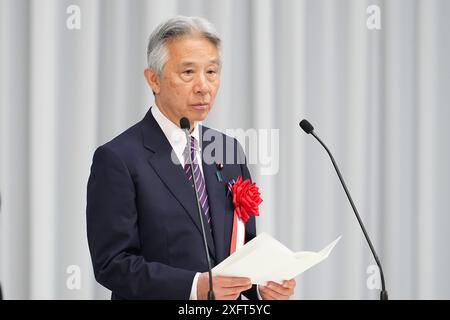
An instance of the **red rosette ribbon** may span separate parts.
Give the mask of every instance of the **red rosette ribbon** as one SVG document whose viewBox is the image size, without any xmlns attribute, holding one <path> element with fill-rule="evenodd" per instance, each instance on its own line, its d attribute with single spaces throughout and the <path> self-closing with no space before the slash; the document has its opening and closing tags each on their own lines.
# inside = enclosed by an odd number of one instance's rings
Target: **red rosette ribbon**
<svg viewBox="0 0 450 320">
<path fill-rule="evenodd" d="M 232 192 L 232 199 L 234 207 L 234 213 L 245 223 L 249 220 L 251 215 L 259 216 L 259 206 L 263 200 L 261 199 L 259 189 L 256 183 L 251 183 L 250 179 L 243 180 L 240 175 L 237 180 L 233 185 L 231 190 Z"/>
<path fill-rule="evenodd" d="M 228 188 L 232 195 L 232 200 L 234 208 L 233 227 L 230 248 L 230 254 L 232 254 L 238 249 L 244 245 L 246 241 L 246 229 L 245 225 L 251 216 L 259 216 L 259 206 L 263 200 L 261 199 L 259 189 L 255 183 L 251 183 L 250 178 L 243 181 L 240 175 L 237 180 L 228 183 Z"/>
</svg>

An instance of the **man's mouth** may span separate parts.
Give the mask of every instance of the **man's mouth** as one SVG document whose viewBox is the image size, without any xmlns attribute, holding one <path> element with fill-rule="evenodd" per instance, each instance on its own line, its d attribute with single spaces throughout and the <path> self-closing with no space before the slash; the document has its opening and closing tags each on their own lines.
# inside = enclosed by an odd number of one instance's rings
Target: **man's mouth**
<svg viewBox="0 0 450 320">
<path fill-rule="evenodd" d="M 198 103 L 194 104 L 191 104 L 192 107 L 197 110 L 205 110 L 209 108 L 209 104 L 207 103 Z"/>
</svg>

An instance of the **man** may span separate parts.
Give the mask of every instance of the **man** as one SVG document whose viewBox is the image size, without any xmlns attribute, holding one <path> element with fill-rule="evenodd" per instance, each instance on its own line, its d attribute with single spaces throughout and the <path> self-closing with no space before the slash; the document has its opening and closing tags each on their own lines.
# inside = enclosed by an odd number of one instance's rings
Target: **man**
<svg viewBox="0 0 450 320">
<path fill-rule="evenodd" d="M 208 269 L 192 180 L 198 181 L 202 212 L 204 216 L 207 241 L 213 266 L 218 264 L 229 255 L 233 219 L 233 206 L 227 190 L 227 182 L 240 176 L 244 179 L 251 178 L 246 164 L 238 161 L 242 151 L 236 140 L 197 124 L 206 118 L 212 107 L 220 84 L 220 39 L 210 22 L 200 18 L 176 17 L 161 24 L 151 35 L 148 47 L 148 69 L 143 73 L 155 97 L 156 107 L 152 107 L 141 121 L 111 141 L 100 147 L 95 152 L 88 185 L 87 206 L 87 227 L 89 246 L 97 281 L 112 291 L 112 299 L 206 299 L 208 290 Z M 215 299 L 238 299 L 242 293 L 250 299 L 257 299 L 259 294 L 262 299 L 286 299 L 293 294 L 295 280 L 286 281 L 282 284 L 270 283 L 257 289 L 248 278 L 213 276 Z M 210 132 L 236 151 L 232 163 L 221 163 L 219 180 L 217 164 L 206 162 L 200 150 L 206 150 L 211 142 L 202 139 L 206 132 Z M 246 224 L 246 241 L 256 236 L 255 220 L 253 216 Z M 182 117 L 187 117 L 191 125 L 189 142 L 179 126 Z M 186 164 L 190 153 L 197 164 L 194 174 Z M 231 152 L 224 147 L 223 152 Z M 224 153 L 222 159 L 228 159 Z"/>
</svg>

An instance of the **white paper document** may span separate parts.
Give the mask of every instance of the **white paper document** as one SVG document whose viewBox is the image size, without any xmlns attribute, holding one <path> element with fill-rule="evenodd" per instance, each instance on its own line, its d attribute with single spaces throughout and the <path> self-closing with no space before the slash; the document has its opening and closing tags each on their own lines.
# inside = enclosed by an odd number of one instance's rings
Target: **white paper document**
<svg viewBox="0 0 450 320">
<path fill-rule="evenodd" d="M 328 257 L 334 247 L 341 238 L 341 235 L 335 240 L 319 252 L 301 251 L 303 252 L 293 252 L 281 243 L 266 233 L 261 233 L 211 270 L 214 275 L 235 276 L 250 278 L 253 284 L 260 284 L 264 285 L 269 281 L 274 281 L 280 283 L 284 280 L 292 279 Z"/>
</svg>

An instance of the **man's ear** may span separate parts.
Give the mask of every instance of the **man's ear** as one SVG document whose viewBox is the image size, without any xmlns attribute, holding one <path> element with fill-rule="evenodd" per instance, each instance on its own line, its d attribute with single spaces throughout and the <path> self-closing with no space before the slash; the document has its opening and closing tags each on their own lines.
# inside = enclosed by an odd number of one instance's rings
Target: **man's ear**
<svg viewBox="0 0 450 320">
<path fill-rule="evenodd" d="M 144 75 L 146 79 L 154 94 L 159 94 L 160 90 L 160 79 L 158 74 L 151 69 L 148 68 L 144 70 Z"/>
</svg>

